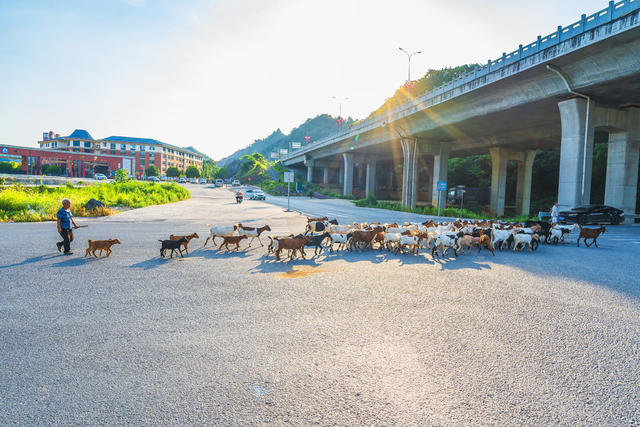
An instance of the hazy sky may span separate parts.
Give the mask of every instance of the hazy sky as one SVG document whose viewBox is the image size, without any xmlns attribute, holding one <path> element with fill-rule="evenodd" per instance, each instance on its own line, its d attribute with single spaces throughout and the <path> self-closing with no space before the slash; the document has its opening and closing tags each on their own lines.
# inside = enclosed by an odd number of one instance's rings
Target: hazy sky
<svg viewBox="0 0 640 427">
<path fill-rule="evenodd" d="M 607 0 L 482 0 L 365 1 L 335 0 L 307 1 L 101 0 L 54 1 L 0 0 L 0 143 L 33 146 L 48 129 L 66 136 L 76 128 L 86 129 L 96 138 L 118 135 L 153 138 L 179 146 L 192 145 L 218 160 L 279 128 L 286 133 L 306 119 L 324 113 L 338 115 L 338 106 L 331 96 L 351 98 L 342 105 L 343 116 L 364 118 L 406 81 L 407 58 L 397 47 L 424 52 L 412 58 L 412 78 L 421 77 L 427 69 L 487 61 L 547 34 L 578 20 L 582 13 L 591 14 L 607 6 Z"/>
</svg>

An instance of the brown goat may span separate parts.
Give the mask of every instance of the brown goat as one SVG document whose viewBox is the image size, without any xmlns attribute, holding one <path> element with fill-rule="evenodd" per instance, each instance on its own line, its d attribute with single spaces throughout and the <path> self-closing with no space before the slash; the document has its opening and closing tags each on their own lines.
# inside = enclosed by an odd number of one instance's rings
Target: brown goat
<svg viewBox="0 0 640 427">
<path fill-rule="evenodd" d="M 372 243 L 374 238 L 376 237 L 377 233 L 384 231 L 383 227 L 378 226 L 373 229 L 369 231 L 359 230 L 354 230 L 350 241 L 349 250 L 353 250 L 354 247 L 359 245 L 359 244 L 363 243 L 366 245 L 362 248 L 363 250 L 368 247 L 372 247 Z"/>
<path fill-rule="evenodd" d="M 91 253 L 97 259 L 96 250 L 100 250 L 100 255 L 102 255 L 102 251 L 106 249 L 106 257 L 110 256 L 111 252 L 111 245 L 118 244 L 122 243 L 118 239 L 98 240 L 94 240 L 88 239 L 88 244 L 89 246 L 86 251 L 85 257 Z"/>
<path fill-rule="evenodd" d="M 223 238 L 223 242 L 219 246 L 218 250 L 221 250 L 224 245 L 227 250 L 228 253 L 230 250 L 228 246 L 230 244 L 235 244 L 236 246 L 235 250 L 239 250 L 240 249 L 239 244 L 242 240 L 248 238 L 246 235 L 242 235 L 238 236 L 219 236 Z"/>
<path fill-rule="evenodd" d="M 602 225 L 597 229 L 590 229 L 586 228 L 584 229 L 579 225 L 580 229 L 580 233 L 577 242 L 577 247 L 579 247 L 579 242 L 582 237 L 586 246 L 589 247 L 593 244 L 598 247 L 597 243 L 597 239 L 600 234 L 604 234 L 606 232 L 606 228 Z M 591 239 L 593 240 L 591 244 L 587 243 L 587 239 Z"/>
<path fill-rule="evenodd" d="M 276 259 L 280 261 L 280 252 L 285 249 L 291 250 L 290 261 L 298 250 L 304 260 L 305 259 L 304 244 L 312 239 L 308 236 L 304 236 L 299 238 L 277 238 L 273 240 L 278 240 L 278 245 L 275 251 Z"/>
<path fill-rule="evenodd" d="M 307 217 L 307 223 L 315 222 L 319 222 L 328 221 L 328 217 L 326 215 L 325 217 L 319 218 L 311 218 Z"/>
<path fill-rule="evenodd" d="M 266 231 L 271 231 L 270 225 L 264 225 L 266 226 L 255 228 L 257 227 L 252 227 L 244 226 L 241 224 L 237 224 L 237 230 L 240 235 L 246 235 L 247 237 L 251 237 L 251 239 L 248 246 L 250 247 L 254 239 L 257 238 L 262 247 L 264 245 L 260 239 L 260 234 Z"/>
<path fill-rule="evenodd" d="M 195 238 L 199 238 L 198 234 L 194 232 L 189 235 L 174 235 L 172 233 L 169 237 L 169 240 L 180 240 L 184 238 L 188 241 L 181 246 L 183 246 L 186 253 L 188 254 L 188 245 L 191 240 Z"/>
</svg>

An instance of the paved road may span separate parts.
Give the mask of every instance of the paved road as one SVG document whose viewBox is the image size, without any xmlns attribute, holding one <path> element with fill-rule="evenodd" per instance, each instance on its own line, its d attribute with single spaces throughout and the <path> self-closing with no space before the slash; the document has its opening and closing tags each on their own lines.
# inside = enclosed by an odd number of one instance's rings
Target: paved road
<svg viewBox="0 0 640 427">
<path fill-rule="evenodd" d="M 124 212 L 108 218 L 78 220 L 90 228 L 77 230 L 76 255 L 66 258 L 53 250 L 56 236 L 54 224 L 0 224 L 0 424 L 226 424 L 389 424 L 412 425 L 451 424 L 573 424 L 632 425 L 640 423 L 640 284 L 637 265 L 640 251 L 640 229 L 620 226 L 603 237 L 599 249 L 576 248 L 573 244 L 555 247 L 544 246 L 536 253 L 483 253 L 435 262 L 428 256 L 396 256 L 385 253 L 329 254 L 309 261 L 276 262 L 260 247 L 229 255 L 200 247 L 208 224 L 270 224 L 276 234 L 303 229 L 304 218 L 264 202 L 249 201 L 236 205 L 229 190 L 190 185 L 192 200 Z M 182 259 L 160 259 L 158 238 L 195 231 L 202 237 L 192 243 L 192 254 Z M 122 242 L 108 259 L 82 259 L 87 238 L 119 237 Z"/>
</svg>

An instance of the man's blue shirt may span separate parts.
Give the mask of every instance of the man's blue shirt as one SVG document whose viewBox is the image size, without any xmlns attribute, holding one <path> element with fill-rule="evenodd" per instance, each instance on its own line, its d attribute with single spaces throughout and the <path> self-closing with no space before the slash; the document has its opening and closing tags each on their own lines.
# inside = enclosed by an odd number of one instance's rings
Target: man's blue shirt
<svg viewBox="0 0 640 427">
<path fill-rule="evenodd" d="M 57 217 L 60 221 L 60 224 L 61 228 L 66 229 L 71 229 L 71 220 L 72 214 L 70 210 L 68 211 L 63 208 L 65 207 L 62 207 L 57 213 Z"/>
</svg>

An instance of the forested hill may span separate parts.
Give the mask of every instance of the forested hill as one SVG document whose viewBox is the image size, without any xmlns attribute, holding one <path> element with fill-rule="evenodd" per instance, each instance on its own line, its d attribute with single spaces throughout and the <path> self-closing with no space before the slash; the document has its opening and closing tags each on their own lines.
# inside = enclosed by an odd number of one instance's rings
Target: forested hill
<svg viewBox="0 0 640 427">
<path fill-rule="evenodd" d="M 313 143 L 339 131 L 340 127 L 335 118 L 327 114 L 322 114 L 312 119 L 308 119 L 302 124 L 295 128 L 287 135 L 278 129 L 264 139 L 258 139 L 245 148 L 237 151 L 218 162 L 218 166 L 224 166 L 235 160 L 239 159 L 246 154 L 261 153 L 266 159 L 273 160 L 269 157 L 271 152 L 279 152 L 280 149 L 289 149 L 289 142 L 300 142 L 303 146 L 309 143 Z M 351 118 L 347 118 L 342 125 L 342 127 L 348 126 L 355 121 Z M 310 142 L 305 142 L 305 136 L 310 136 Z"/>
</svg>

